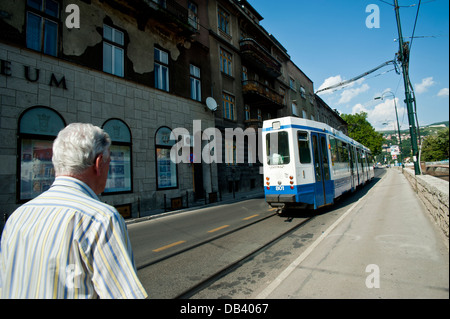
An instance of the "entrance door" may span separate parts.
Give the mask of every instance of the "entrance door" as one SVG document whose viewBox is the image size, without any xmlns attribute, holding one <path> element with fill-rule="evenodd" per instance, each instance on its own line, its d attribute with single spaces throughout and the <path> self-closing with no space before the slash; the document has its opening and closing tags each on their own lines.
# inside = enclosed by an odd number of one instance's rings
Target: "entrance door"
<svg viewBox="0 0 450 319">
<path fill-rule="evenodd" d="M 329 160 L 328 156 L 326 134 L 316 133 L 311 133 L 313 145 L 314 160 L 315 178 L 315 208 L 328 204 L 332 203 L 334 195 L 333 190 L 332 182 L 330 179 L 330 173 Z"/>
</svg>

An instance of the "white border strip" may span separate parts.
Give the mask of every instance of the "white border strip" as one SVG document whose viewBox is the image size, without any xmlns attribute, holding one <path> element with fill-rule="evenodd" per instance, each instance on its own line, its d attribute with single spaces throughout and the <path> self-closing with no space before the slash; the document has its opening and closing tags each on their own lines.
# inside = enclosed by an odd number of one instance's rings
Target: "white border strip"
<svg viewBox="0 0 450 319">
<path fill-rule="evenodd" d="M 321 242 L 334 230 L 353 209 L 358 205 L 361 200 L 365 198 L 369 194 L 365 194 L 367 195 L 362 197 L 338 219 L 324 232 L 318 237 L 316 241 L 312 244 L 293 262 L 267 287 L 254 298 L 256 299 L 266 299 L 297 267 L 302 263 Z"/>
</svg>

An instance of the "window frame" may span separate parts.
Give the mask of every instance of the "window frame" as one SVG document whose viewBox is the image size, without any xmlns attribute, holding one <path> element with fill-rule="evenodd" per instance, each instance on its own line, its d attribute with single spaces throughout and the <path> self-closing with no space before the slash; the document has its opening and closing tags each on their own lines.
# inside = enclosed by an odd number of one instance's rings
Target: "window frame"
<svg viewBox="0 0 450 319">
<path fill-rule="evenodd" d="M 37 174 L 30 178 L 30 197 L 22 196 L 22 185 L 23 161 L 25 154 L 23 147 L 23 140 L 35 141 L 39 143 L 51 143 L 53 147 L 53 142 L 56 138 L 59 131 L 65 127 L 66 123 L 64 119 L 58 112 L 51 108 L 37 105 L 29 108 L 23 111 L 19 117 L 17 128 L 17 149 L 16 194 L 16 201 L 19 205 L 25 203 L 39 195 L 49 187 L 53 183 L 55 175 L 51 156 L 46 158 L 47 161 L 41 164 L 37 163 L 30 168 L 35 172 L 37 167 L 39 171 L 45 170 L 44 177 L 49 173 L 51 174 L 50 178 L 45 178 L 35 182 Z M 27 161 L 33 161 L 36 149 L 33 148 Z M 33 191 L 40 183 L 41 191 L 33 195 Z M 43 114 L 32 114 L 42 109 Z M 47 117 L 48 114 L 52 116 Z"/>
<path fill-rule="evenodd" d="M 236 101 L 235 96 L 232 95 L 225 92 L 222 92 L 222 102 L 223 114 L 223 118 L 232 121 L 236 121 Z"/>
<path fill-rule="evenodd" d="M 107 196 L 111 195 L 131 193 L 133 192 L 133 162 L 132 139 L 131 130 L 127 124 L 123 120 L 116 118 L 112 118 L 107 120 L 103 123 L 102 127 L 109 135 L 111 139 L 111 146 L 110 148 L 111 160 L 109 168 L 108 177 L 105 189 L 102 194 Z M 128 187 L 124 187 L 120 190 L 109 190 L 108 186 L 112 181 L 112 177 L 116 172 L 112 172 L 116 167 L 122 167 L 119 171 L 119 176 L 122 169 L 123 173 L 124 178 L 128 177 L 129 181 L 124 183 L 124 185 L 131 185 Z M 129 154 L 127 162 L 125 160 L 127 156 L 124 153 L 123 159 L 120 161 L 120 156 L 116 159 L 114 154 L 116 151 L 116 147 L 118 152 L 121 149 Z M 113 128 L 113 132 L 108 130 L 110 124 L 116 122 L 121 126 Z M 120 133 L 120 129 L 126 129 L 125 135 Z M 122 163 L 124 165 L 116 165 Z"/>
<path fill-rule="evenodd" d="M 102 64 L 103 72 L 113 75 L 118 76 L 123 78 L 125 75 L 125 58 L 126 54 L 125 45 L 125 32 L 119 29 L 107 24 L 103 24 L 102 43 L 103 41 L 103 59 Z M 107 70 L 106 67 L 105 55 L 107 46 L 111 47 L 110 51 L 111 53 L 111 65 L 108 65 L 112 71 Z M 117 51 L 121 52 L 120 70 L 116 70 L 116 57 Z M 111 39 L 109 39 L 105 36 L 105 32 L 108 28 L 111 29 Z M 116 34 L 122 34 L 122 41 L 118 43 L 118 38 L 116 41 Z"/>
<path fill-rule="evenodd" d="M 233 76 L 233 54 L 226 50 L 221 47 L 220 50 L 220 70 L 222 73 L 227 75 L 231 77 Z"/>
<path fill-rule="evenodd" d="M 305 131 L 298 130 L 297 133 L 298 151 L 299 155 L 299 159 L 298 159 L 300 164 L 312 164 L 311 143 L 310 144 L 309 132 Z M 306 150 L 307 148 L 308 150 L 308 157 L 309 155 L 308 161 L 304 161 L 302 154 L 305 154 Z M 306 138 L 301 138 L 301 134 L 304 137 Z"/>
<path fill-rule="evenodd" d="M 170 56 L 168 52 L 162 49 L 155 47 L 154 50 L 154 84 L 155 88 L 166 92 L 170 92 L 170 65 L 169 67 L 170 60 Z M 159 57 L 162 54 L 166 56 L 166 62 L 160 58 L 157 59 L 157 50 L 159 53 Z M 163 77 L 164 72 L 166 75 L 165 82 Z M 157 73 L 157 68 L 159 70 Z"/>
<path fill-rule="evenodd" d="M 188 21 L 189 25 L 195 29 L 195 30 L 199 30 L 200 25 L 199 21 L 198 10 L 198 6 L 195 2 L 189 1 L 188 2 Z"/>
<path fill-rule="evenodd" d="M 48 55 L 56 57 L 60 56 L 59 55 L 59 48 L 61 32 L 61 5 L 60 1 L 56 0 L 42 0 L 39 9 L 35 7 L 30 4 L 30 0 L 27 0 L 25 7 L 25 19 L 26 23 L 25 30 L 25 44 L 27 48 Z M 39 43 L 37 48 L 31 45 L 31 34 L 34 29 L 28 29 L 31 25 L 29 20 L 31 15 L 35 16 L 39 18 Z M 49 22 L 56 25 L 56 33 L 54 36 L 55 45 L 54 43 L 54 53 L 48 49 L 46 49 L 47 43 L 46 39 L 48 34 L 47 32 L 48 28 L 46 22 Z M 58 5 L 57 12 L 56 16 L 46 12 L 47 4 L 48 2 L 52 2 Z"/>
<path fill-rule="evenodd" d="M 176 141 L 171 139 L 172 135 L 172 131 L 169 127 L 165 126 L 161 126 L 156 130 L 155 135 L 155 161 L 156 183 L 156 187 L 157 191 L 160 191 L 174 189 L 179 189 L 178 168 L 178 164 L 174 162 L 170 159 L 170 152 L 172 148 L 176 143 Z M 171 184 L 167 186 L 162 186 L 163 182 L 160 178 L 160 171 L 162 174 L 162 168 L 166 168 L 163 171 L 171 174 L 175 172 L 175 179 L 173 179 L 171 175 L 169 180 Z M 163 167 L 159 161 L 160 157 L 159 155 L 165 155 L 165 160 L 168 159 L 169 167 Z M 164 136 L 158 135 L 160 134 L 164 134 Z"/>
<path fill-rule="evenodd" d="M 217 15 L 218 19 L 218 30 L 223 33 L 229 36 L 231 36 L 231 17 L 230 13 L 221 7 L 218 7 L 218 11 Z"/>
<path fill-rule="evenodd" d="M 201 102 L 202 100 L 201 79 L 201 69 L 198 67 L 192 64 L 190 64 L 190 96 L 193 100 Z"/>
</svg>

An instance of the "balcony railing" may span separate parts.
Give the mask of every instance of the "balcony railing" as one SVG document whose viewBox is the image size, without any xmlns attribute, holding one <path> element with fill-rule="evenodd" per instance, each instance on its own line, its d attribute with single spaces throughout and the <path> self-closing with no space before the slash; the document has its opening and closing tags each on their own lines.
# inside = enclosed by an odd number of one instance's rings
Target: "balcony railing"
<svg viewBox="0 0 450 319">
<path fill-rule="evenodd" d="M 240 49 L 244 59 L 249 63 L 253 64 L 256 67 L 265 71 L 269 75 L 275 78 L 281 76 L 281 64 L 263 47 L 255 40 L 250 38 L 247 38 L 240 41 Z"/>
<path fill-rule="evenodd" d="M 179 4 L 174 0 L 144 0 L 147 4 L 150 7 L 157 11 L 160 11 L 166 15 L 158 17 L 163 21 L 170 22 L 166 20 L 168 18 L 173 21 L 176 22 L 185 29 L 195 33 L 196 29 L 189 23 L 188 10 Z"/>
<path fill-rule="evenodd" d="M 243 92 L 249 102 L 257 102 L 263 106 L 274 106 L 278 108 L 285 106 L 284 97 L 271 88 L 264 84 L 260 82 L 252 80 L 242 81 L 243 88 L 242 86 Z"/>
</svg>

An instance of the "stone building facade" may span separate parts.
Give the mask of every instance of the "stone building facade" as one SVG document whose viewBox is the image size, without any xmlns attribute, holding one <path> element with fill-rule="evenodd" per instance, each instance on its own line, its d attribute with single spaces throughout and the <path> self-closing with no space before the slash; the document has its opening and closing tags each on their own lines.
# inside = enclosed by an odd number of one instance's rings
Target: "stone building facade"
<svg viewBox="0 0 450 319">
<path fill-rule="evenodd" d="M 113 139 L 112 159 L 107 186 L 100 199 L 119 208 L 124 217 L 137 217 L 152 210 L 187 206 L 195 200 L 213 198 L 219 193 L 236 192 L 262 188 L 263 182 L 260 172 L 259 145 L 250 148 L 250 139 L 257 139 L 263 120 L 289 115 L 327 121 L 331 125 L 341 126 L 345 124 L 334 111 L 314 95 L 313 83 L 291 60 L 285 48 L 259 24 L 263 17 L 245 0 L 15 0 L 0 2 L 0 162 L 0 200 L 4 213 L 11 213 L 16 207 L 46 190 L 51 184 L 54 174 L 51 162 L 51 145 L 59 130 L 72 122 L 88 122 L 104 128 Z M 212 128 L 218 131 L 224 141 L 213 150 L 202 152 L 212 138 L 203 134 Z M 236 134 L 245 132 L 243 136 L 224 140 L 227 129 Z M 214 161 L 203 161 L 203 154 L 222 154 Z M 183 149 L 173 152 L 175 144 L 185 141 Z M 243 164 L 236 160 L 243 149 Z M 183 133 L 171 138 L 178 127 Z"/>
<path fill-rule="evenodd" d="M 68 124 L 75 122 L 88 122 L 104 128 L 111 135 L 113 142 L 113 155 L 107 187 L 100 200 L 119 207 L 125 217 L 137 216 L 146 211 L 172 206 L 185 205 L 208 193 L 217 192 L 217 170 L 215 164 L 172 163 L 169 152 L 175 141 L 169 139 L 171 130 L 181 127 L 192 133 L 194 120 L 200 120 L 202 128 L 214 127 L 214 114 L 206 108 L 205 101 L 210 85 L 207 33 L 190 22 L 187 4 L 183 7 L 175 2 L 149 4 L 144 1 L 121 1 L 75 0 L 67 1 L 45 0 L 1 1 L 0 10 L 4 14 L 0 20 L 0 89 L 1 117 L 0 136 L 1 142 L 0 199 L 4 213 L 11 213 L 17 206 L 35 196 L 49 187 L 54 173 L 51 166 L 51 144 L 58 131 Z M 76 4 L 81 12 L 80 28 L 67 28 L 65 24 L 65 8 L 70 4 Z M 203 4 L 197 7 L 197 15 L 204 15 L 206 10 Z"/>
</svg>

